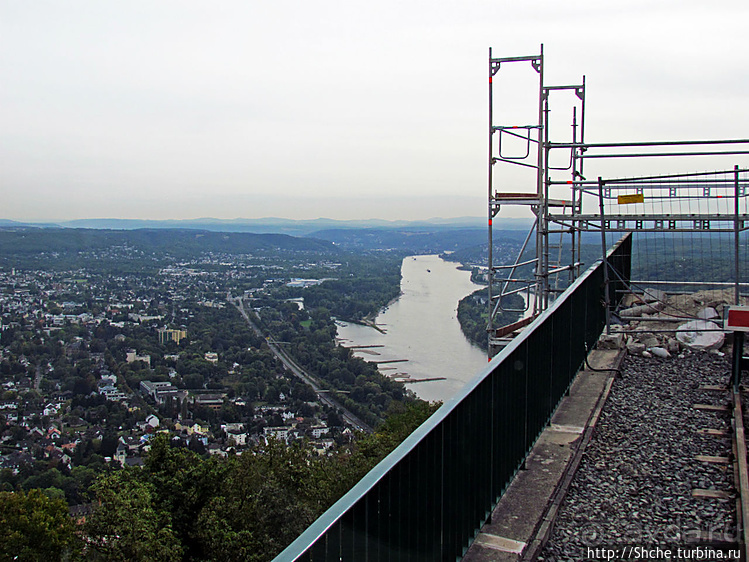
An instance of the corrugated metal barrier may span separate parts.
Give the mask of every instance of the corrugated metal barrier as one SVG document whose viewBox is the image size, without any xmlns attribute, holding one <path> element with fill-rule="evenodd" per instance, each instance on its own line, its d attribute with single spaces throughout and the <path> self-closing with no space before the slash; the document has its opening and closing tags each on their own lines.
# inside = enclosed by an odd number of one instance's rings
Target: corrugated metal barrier
<svg viewBox="0 0 749 562">
<path fill-rule="evenodd" d="M 570 386 L 589 349 L 594 346 L 605 325 L 605 263 L 599 260 L 569 287 L 554 303 L 490 362 L 487 367 L 395 449 L 276 558 L 274 562 L 301 561 L 307 562 L 452 561 L 460 559 L 512 480 Z M 630 277 L 631 235 L 626 236 L 607 254 L 610 267 L 609 302 L 616 302 L 623 280 Z"/>
</svg>

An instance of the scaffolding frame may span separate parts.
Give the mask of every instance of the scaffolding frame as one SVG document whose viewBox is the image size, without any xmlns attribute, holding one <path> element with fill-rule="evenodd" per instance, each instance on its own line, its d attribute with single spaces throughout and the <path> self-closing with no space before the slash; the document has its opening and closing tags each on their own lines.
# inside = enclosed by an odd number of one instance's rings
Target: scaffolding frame
<svg viewBox="0 0 749 562">
<path fill-rule="evenodd" d="M 601 236 L 602 259 L 606 262 L 607 234 L 614 232 L 685 232 L 689 233 L 732 232 L 734 236 L 734 280 L 724 283 L 680 282 L 686 285 L 733 286 L 737 305 L 741 289 L 749 285 L 740 282 L 740 234 L 749 228 L 749 169 L 734 166 L 733 170 L 646 176 L 631 178 L 605 177 L 589 180 L 584 177 L 585 162 L 590 159 L 606 160 L 739 155 L 749 155 L 749 139 L 688 140 L 592 143 L 585 142 L 585 76 L 580 84 L 553 86 L 544 84 L 544 56 L 542 44 L 538 55 L 494 58 L 489 49 L 489 155 L 488 178 L 488 270 L 489 316 L 487 325 L 489 357 L 493 357 L 530 320 L 545 310 L 560 292 L 560 276 L 566 274 L 568 283 L 577 278 L 583 265 L 580 252 L 583 232 L 599 231 Z M 508 64 L 529 64 L 538 77 L 538 122 L 520 125 L 495 123 L 494 98 L 494 77 Z M 534 216 L 533 224 L 514 262 L 510 264 L 497 263 L 494 241 L 493 222 L 504 206 L 527 206 Z M 556 142 L 551 139 L 550 99 L 555 91 L 574 92 L 571 121 L 572 141 Z M 502 184 L 494 170 L 498 163 L 535 169 L 535 184 L 532 191 L 513 190 Z M 502 310 L 512 310 L 503 306 L 503 298 L 522 292 L 526 294 L 526 319 L 508 326 L 500 326 L 496 316 Z M 502 139 L 508 136 L 526 143 L 525 153 L 517 155 L 502 154 Z M 686 198 L 697 203 L 688 213 L 667 212 L 668 205 Z M 716 191 L 722 191 L 720 197 L 733 202 L 732 208 L 716 208 L 714 201 Z M 551 166 L 552 154 L 563 152 L 567 166 Z M 640 281 L 632 281 L 632 286 L 661 284 L 676 285 L 679 281 Z M 535 258 L 523 258 L 532 243 L 535 247 Z M 617 274 L 606 264 L 606 283 Z M 533 268 L 532 275 L 518 275 L 519 270 Z M 636 206 L 647 201 L 653 203 L 649 210 Z M 550 239 L 558 234 L 558 244 Z M 591 212 L 586 208 L 591 205 L 597 207 Z M 611 320 L 607 315 L 607 331 Z"/>
</svg>

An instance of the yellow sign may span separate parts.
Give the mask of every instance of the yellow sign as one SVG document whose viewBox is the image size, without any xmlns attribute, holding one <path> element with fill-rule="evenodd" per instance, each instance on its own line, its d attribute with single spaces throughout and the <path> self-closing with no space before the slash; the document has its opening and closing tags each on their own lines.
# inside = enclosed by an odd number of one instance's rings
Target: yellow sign
<svg viewBox="0 0 749 562">
<path fill-rule="evenodd" d="M 644 194 L 640 193 L 640 194 L 619 195 L 617 199 L 619 204 L 644 203 Z"/>
</svg>

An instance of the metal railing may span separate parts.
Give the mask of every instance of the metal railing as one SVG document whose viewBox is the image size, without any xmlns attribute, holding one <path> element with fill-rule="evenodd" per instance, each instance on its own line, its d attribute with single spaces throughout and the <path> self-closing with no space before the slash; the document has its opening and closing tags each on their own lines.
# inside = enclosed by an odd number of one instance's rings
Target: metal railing
<svg viewBox="0 0 749 562">
<path fill-rule="evenodd" d="M 613 303 L 629 274 L 632 235 L 627 235 L 608 253 L 606 263 L 617 275 L 606 275 L 604 261 L 597 261 L 451 400 L 446 403 L 276 557 L 274 562 L 313 561 L 373 562 L 378 561 L 451 561 L 460 559 L 502 496 L 561 401 L 605 325 L 605 302 Z"/>
</svg>

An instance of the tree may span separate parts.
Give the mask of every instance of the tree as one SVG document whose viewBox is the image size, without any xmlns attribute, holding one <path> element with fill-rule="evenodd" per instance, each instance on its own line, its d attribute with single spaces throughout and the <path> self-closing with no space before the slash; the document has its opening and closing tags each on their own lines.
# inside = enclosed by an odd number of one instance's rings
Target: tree
<svg viewBox="0 0 749 562">
<path fill-rule="evenodd" d="M 345 424 L 339 414 L 335 411 L 329 411 L 327 418 L 327 422 L 330 427 L 341 427 Z"/>
<path fill-rule="evenodd" d="M 213 457 L 205 460 L 189 449 L 172 447 L 165 436 L 159 434 L 151 442 L 151 448 L 145 460 L 145 465 L 139 476 L 150 484 L 155 491 L 154 502 L 158 509 L 171 515 L 171 522 L 176 536 L 184 549 L 186 559 L 204 560 L 210 558 L 210 552 L 206 551 L 200 537 L 199 514 L 209 501 L 220 493 L 227 473 L 233 468 L 232 460 Z"/>
<path fill-rule="evenodd" d="M 299 382 L 297 382 L 294 386 L 292 394 L 294 398 L 303 401 L 309 402 L 317 400 L 317 396 L 313 389 L 309 385 Z"/>
<path fill-rule="evenodd" d="M 0 558 L 7 560 L 31 561 L 44 560 L 59 560 L 66 556 L 70 559 L 79 559 L 81 544 L 74 531 L 74 525 L 68 513 L 67 503 L 59 499 L 49 499 L 41 490 L 35 489 L 28 492 L 0 492 Z"/>
<path fill-rule="evenodd" d="M 204 559 L 217 560 L 245 560 L 257 562 L 270 560 L 306 528 L 331 503 L 327 494 L 332 484 L 325 482 L 329 477 L 325 469 L 328 459 L 313 457 L 306 446 L 287 446 L 281 442 L 271 439 L 268 444 L 245 453 L 232 462 L 232 470 L 226 476 L 225 483 L 201 511 L 196 532 L 205 548 Z"/>
<path fill-rule="evenodd" d="M 182 377 L 186 388 L 191 389 L 199 389 L 203 387 L 204 383 L 204 375 L 197 373 L 192 373 Z"/>
<path fill-rule="evenodd" d="M 103 555 L 106 560 L 121 561 L 139 560 L 146 561 L 177 561 L 181 559 L 182 549 L 172 529 L 170 514 L 156 509 L 154 505 L 154 490 L 152 485 L 139 480 L 133 470 L 124 469 L 102 476 L 92 488 L 95 494 L 98 505 L 91 515 L 87 518 L 84 528 L 90 547 Z"/>
</svg>

